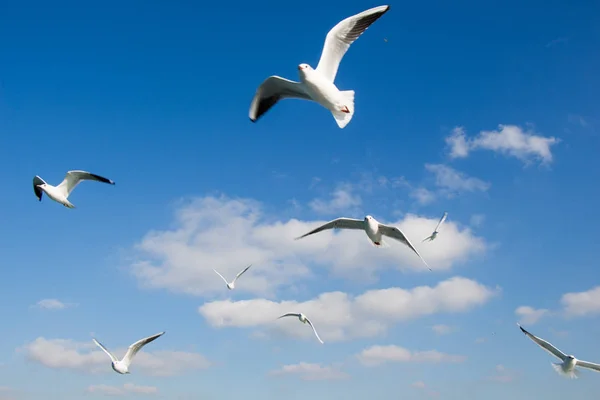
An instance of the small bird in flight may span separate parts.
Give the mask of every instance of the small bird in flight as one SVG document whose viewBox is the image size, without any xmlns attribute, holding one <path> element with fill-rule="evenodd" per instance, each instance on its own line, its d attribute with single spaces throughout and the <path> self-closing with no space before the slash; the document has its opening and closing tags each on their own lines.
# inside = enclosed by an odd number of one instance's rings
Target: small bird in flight
<svg viewBox="0 0 600 400">
<path fill-rule="evenodd" d="M 249 266 L 248 266 L 237 274 L 234 279 L 230 282 L 229 282 L 217 271 L 213 268 L 213 271 L 219 275 L 223 280 L 226 284 L 229 290 L 233 290 L 235 287 L 235 283 L 237 279 L 249 269 L 252 265 L 251 263 Z"/>
<path fill-rule="evenodd" d="M 68 201 L 69 196 L 76 186 L 83 180 L 92 180 L 114 185 L 116 182 L 98 175 L 84 171 L 76 170 L 72 171 L 68 171 L 63 181 L 57 186 L 53 186 L 47 183 L 40 177 L 36 175 L 33 180 L 33 186 L 34 192 L 39 201 L 41 201 L 43 193 L 46 193 L 49 198 L 63 205 L 68 208 L 76 208 L 73 204 Z"/>
<path fill-rule="evenodd" d="M 308 318 L 302 313 L 287 313 L 277 318 L 279 319 L 290 316 L 298 317 L 301 322 L 304 323 L 308 323 L 311 327 L 316 337 L 322 345 L 324 343 L 319 336 L 314 326 Z"/>
<path fill-rule="evenodd" d="M 422 240 L 422 242 L 425 242 L 426 240 L 433 241 L 437 236 L 439 232 L 438 231 L 438 230 L 442 224 L 443 224 L 447 217 L 448 213 L 446 212 L 445 211 L 442 217 L 438 223 L 432 234 L 428 237 Z"/>
<path fill-rule="evenodd" d="M 133 359 L 142 347 L 151 342 L 161 336 L 166 332 L 162 332 L 154 335 L 140 340 L 130 345 L 125 355 L 122 360 L 118 360 L 110 351 L 94 338 L 93 337 L 93 342 L 105 352 L 110 358 L 112 362 L 111 365 L 114 371 L 120 374 L 129 374 L 129 367 Z"/>
</svg>

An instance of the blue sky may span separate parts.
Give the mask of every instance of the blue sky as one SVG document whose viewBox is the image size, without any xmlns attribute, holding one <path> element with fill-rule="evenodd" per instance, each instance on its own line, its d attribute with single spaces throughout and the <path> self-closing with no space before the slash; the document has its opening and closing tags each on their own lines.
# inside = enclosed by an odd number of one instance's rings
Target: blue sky
<svg viewBox="0 0 600 400">
<path fill-rule="evenodd" d="M 216 2 L 208 8 L 184 2 L 3 2 L 0 15 L 0 161 L 6 195 L 0 197 L 1 220 L 0 307 L 4 340 L 0 343 L 0 398 L 62 400 L 106 397 L 185 399 L 225 399 L 240 394 L 249 399 L 361 398 L 460 399 L 558 399 L 568 395 L 583 396 L 600 389 L 592 371 L 576 382 L 559 378 L 550 366 L 552 358 L 519 333 L 516 322 L 579 358 L 600 363 L 600 351 L 593 340 L 599 334 L 600 294 L 595 250 L 600 178 L 598 92 L 600 88 L 600 8 L 595 2 L 461 2 L 391 3 L 391 9 L 354 43 L 342 61 L 335 83 L 341 90 L 356 90 L 356 112 L 351 123 L 340 131 L 330 113 L 314 103 L 284 100 L 254 125 L 248 119 L 248 107 L 258 85 L 270 74 L 296 80 L 298 63 L 317 64 L 326 32 L 343 18 L 380 4 L 352 0 L 342 3 Z M 435 271 L 429 272 L 400 243 L 379 251 L 359 232 L 324 233 L 296 242 L 292 238 L 338 216 L 361 218 L 367 214 L 401 227 Z M 56 185 L 72 169 L 84 169 L 116 180 L 115 186 L 84 182 L 69 199 L 78 207 L 71 211 L 46 198 L 38 204 L 30 184 L 35 174 Z M 121 353 L 134 340 L 166 329 L 167 333 L 139 354 L 129 376 L 112 372 L 109 359 L 91 344 L 92 334 L 110 349 Z M 327 343 L 321 346 L 297 320 L 273 322 L 280 312 L 305 311 Z M 255 264 L 230 293 L 210 268 L 217 268 L 229 278 L 249 263 Z M 450 216 L 435 242 L 421 244 L 445 210 Z"/>
</svg>

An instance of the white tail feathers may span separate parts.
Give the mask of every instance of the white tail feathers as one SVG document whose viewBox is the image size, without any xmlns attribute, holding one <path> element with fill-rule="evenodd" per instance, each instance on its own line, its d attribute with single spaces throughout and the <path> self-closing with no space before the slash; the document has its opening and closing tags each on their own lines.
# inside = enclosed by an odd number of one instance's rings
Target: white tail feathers
<svg viewBox="0 0 600 400">
<path fill-rule="evenodd" d="M 343 98 L 342 103 L 343 106 L 347 107 L 348 113 L 340 111 L 332 111 L 333 116 L 335 119 L 339 127 L 343 129 L 351 120 L 353 116 L 355 108 L 354 107 L 354 98 L 355 92 L 352 90 L 348 90 L 346 91 L 341 91 L 341 92 Z"/>
<path fill-rule="evenodd" d="M 552 367 L 554 368 L 556 372 L 562 376 L 573 379 L 578 379 L 579 375 L 578 371 L 574 368 L 570 371 L 569 372 L 565 372 L 562 368 L 562 367 L 561 363 L 552 363 Z"/>
</svg>

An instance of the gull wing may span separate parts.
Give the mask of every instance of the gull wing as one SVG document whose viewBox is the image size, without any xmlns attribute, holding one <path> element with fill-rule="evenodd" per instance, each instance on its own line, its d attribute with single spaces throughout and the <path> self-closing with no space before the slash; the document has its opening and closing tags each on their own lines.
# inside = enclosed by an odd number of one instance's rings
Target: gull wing
<svg viewBox="0 0 600 400">
<path fill-rule="evenodd" d="M 433 240 L 432 237 L 433 239 L 433 234 L 429 236 L 422 240 L 422 243 L 429 239 L 429 240 Z"/>
<path fill-rule="evenodd" d="M 213 268 L 213 271 L 219 275 L 226 284 L 229 284 L 229 282 L 217 271 Z"/>
<path fill-rule="evenodd" d="M 551 354 L 563 361 L 567 358 L 567 355 L 557 348 L 550 343 L 532 334 L 526 330 L 520 325 L 518 325 L 522 332 L 538 345 Z"/>
<path fill-rule="evenodd" d="M 279 100 L 287 98 L 295 98 L 307 100 L 313 100 L 306 92 L 302 84 L 277 76 L 271 76 L 264 80 L 258 88 L 252 101 L 249 112 L 249 117 L 252 122 L 255 122 L 276 104 Z"/>
<path fill-rule="evenodd" d="M 280 319 L 285 317 L 292 316 L 298 317 L 301 315 L 298 313 L 287 313 L 283 315 L 282 315 L 276 319 Z"/>
<path fill-rule="evenodd" d="M 438 223 L 434 231 L 436 231 L 437 232 L 439 227 L 443 224 L 447 217 L 448 213 L 446 212 L 445 211 L 442 217 Z"/>
<path fill-rule="evenodd" d="M 308 323 L 311 327 L 312 328 L 315 335 L 321 344 L 325 344 L 324 343 L 319 336 L 314 326 L 311 321 L 307 318 L 306 319 Z"/>
<path fill-rule="evenodd" d="M 579 360 L 577 360 L 576 365 L 580 367 L 586 368 L 594 370 L 598 372 L 600 372 L 600 364 L 593 363 L 585 361 Z"/>
<path fill-rule="evenodd" d="M 40 177 L 36 175 L 33 179 L 33 186 L 34 192 L 39 201 L 41 201 L 42 200 L 43 190 L 42 190 L 36 186 L 40 185 L 45 184 L 47 183 Z"/>
<path fill-rule="evenodd" d="M 129 346 L 127 352 L 123 358 L 122 362 L 128 367 L 131 364 L 132 360 L 139 351 L 143 347 L 147 344 L 155 340 L 166 332 L 162 332 L 154 335 L 140 340 Z"/>
<path fill-rule="evenodd" d="M 251 264 L 237 274 L 233 281 L 234 282 L 243 274 L 253 265 Z"/>
<path fill-rule="evenodd" d="M 92 180 L 114 185 L 115 182 L 107 178 L 85 171 L 77 170 L 68 171 L 64 179 L 57 187 L 60 191 L 61 189 L 63 195 L 67 198 L 74 189 L 81 181 L 86 180 Z"/>
<path fill-rule="evenodd" d="M 373 23 L 389 10 L 389 6 L 386 5 L 372 8 L 345 19 L 340 22 L 329 31 L 326 37 L 324 45 L 320 59 L 316 69 L 326 78 L 333 82 L 335 79 L 340 62 L 352 43 Z"/>
<path fill-rule="evenodd" d="M 324 230 L 333 229 L 347 229 L 364 230 L 364 220 L 353 219 L 347 218 L 339 218 L 334 220 L 330 221 L 315 229 L 299 237 L 294 239 L 297 240 L 316 233 L 320 232 Z"/>
<path fill-rule="evenodd" d="M 112 362 L 118 362 L 119 360 L 104 346 L 94 338 L 93 337 L 93 342 L 99 347 L 111 358 Z"/>
<path fill-rule="evenodd" d="M 379 223 L 379 229 L 383 235 L 396 239 L 403 243 L 411 249 L 422 261 L 430 271 L 431 269 L 416 249 L 409 240 L 403 233 L 399 228 Z"/>
</svg>

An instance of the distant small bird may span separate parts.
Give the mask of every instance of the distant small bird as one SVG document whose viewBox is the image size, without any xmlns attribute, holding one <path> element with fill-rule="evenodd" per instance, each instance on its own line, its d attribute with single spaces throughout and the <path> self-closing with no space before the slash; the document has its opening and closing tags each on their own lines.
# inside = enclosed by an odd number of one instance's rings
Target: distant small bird
<svg viewBox="0 0 600 400">
<path fill-rule="evenodd" d="M 443 224 L 447 217 L 448 213 L 446 212 L 445 211 L 442 217 L 438 223 L 432 234 L 428 237 L 422 240 L 422 242 L 425 242 L 426 240 L 433 241 L 437 236 L 439 232 L 438 231 L 438 230 L 442 224 Z"/>
<path fill-rule="evenodd" d="M 580 360 L 571 355 L 567 355 L 557 348 L 548 342 L 530 333 L 519 324 L 517 324 L 523 333 L 545 350 L 562 361 L 561 363 L 552 363 L 553 368 L 561 375 L 573 378 L 578 378 L 578 371 L 574 368 L 577 366 L 594 370 L 600 373 L 600 364 L 593 363 Z"/>
<path fill-rule="evenodd" d="M 386 39 L 385 37 L 384 40 L 387 44 L 388 40 L 387 37 Z"/>
<path fill-rule="evenodd" d="M 280 100 L 286 98 L 296 98 L 315 101 L 330 111 L 340 128 L 344 128 L 350 121 L 354 113 L 354 98 L 355 92 L 351 90 L 341 91 L 335 86 L 334 82 L 340 62 L 352 43 L 373 23 L 389 10 L 389 5 L 372 8 L 343 20 L 330 30 L 326 37 L 320 60 L 315 70 L 308 64 L 303 63 L 298 66 L 300 82 L 293 81 L 277 76 L 271 76 L 264 80 L 258 88 L 252 101 L 249 112 L 250 121 L 255 122 Z"/>
<path fill-rule="evenodd" d="M 34 192 L 39 201 L 41 201 L 43 193 L 45 192 L 49 198 L 63 205 L 68 208 L 75 208 L 75 206 L 67 200 L 70 194 L 79 183 L 84 180 L 92 180 L 114 185 L 116 182 L 98 175 L 84 171 L 76 170 L 72 171 L 68 171 L 63 181 L 57 186 L 53 186 L 47 183 L 40 177 L 36 175 L 33 180 L 33 186 Z"/>
<path fill-rule="evenodd" d="M 401 242 L 407 246 L 419 257 L 429 270 L 431 269 L 412 244 L 399 228 L 380 223 L 370 215 L 367 215 L 364 220 L 345 218 L 344 217 L 333 220 L 295 239 L 298 240 L 307 236 L 329 229 L 343 229 L 364 230 L 375 247 L 386 247 L 381 236 L 387 236 L 395 239 Z"/>
<path fill-rule="evenodd" d="M 162 332 L 154 335 L 140 340 L 129 346 L 128 350 L 122 360 L 119 360 L 108 350 L 99 342 L 93 337 L 93 342 L 105 352 L 110 358 L 112 362 L 111 365 L 114 371 L 120 374 L 129 374 L 129 367 L 133 359 L 142 347 L 151 342 L 161 336 L 166 332 Z"/>
<path fill-rule="evenodd" d="M 314 326 L 308 318 L 302 313 L 287 313 L 277 318 L 279 319 L 290 316 L 298 317 L 301 322 L 304 323 L 308 323 L 311 327 L 316 337 L 322 345 L 324 343 L 319 336 Z"/>
<path fill-rule="evenodd" d="M 235 287 L 235 283 L 237 279 L 249 269 L 252 265 L 251 263 L 249 266 L 248 266 L 237 274 L 234 279 L 230 282 L 229 282 L 217 271 L 213 268 L 213 271 L 219 275 L 223 280 L 226 284 L 229 290 L 233 290 Z"/>
</svg>

